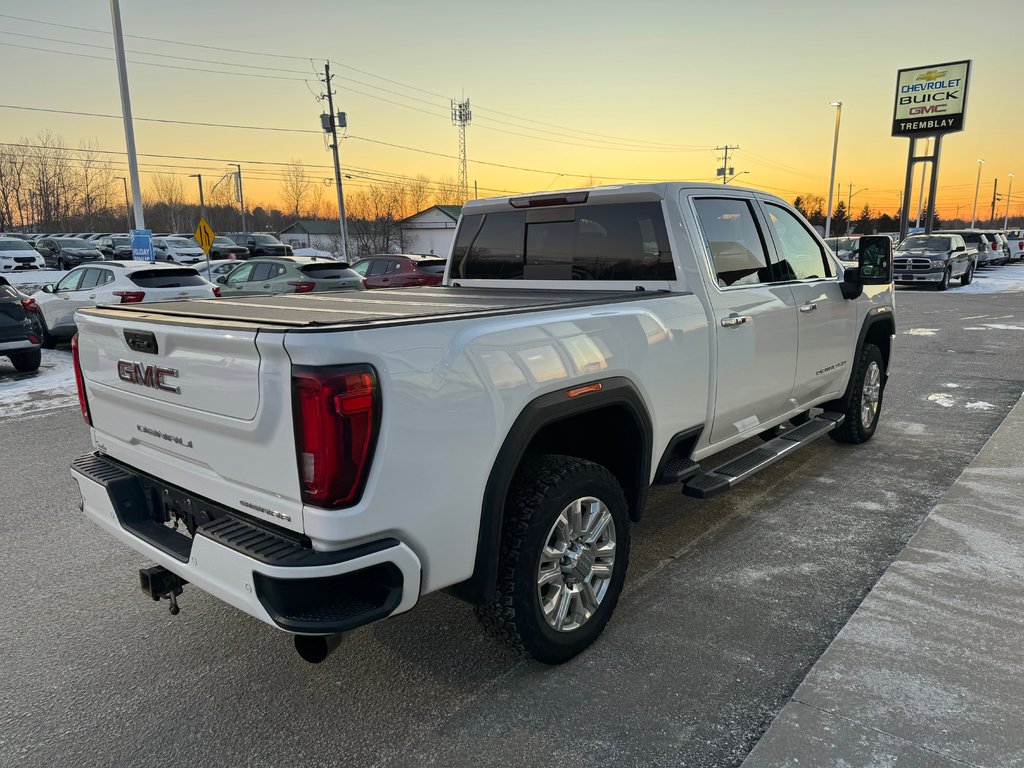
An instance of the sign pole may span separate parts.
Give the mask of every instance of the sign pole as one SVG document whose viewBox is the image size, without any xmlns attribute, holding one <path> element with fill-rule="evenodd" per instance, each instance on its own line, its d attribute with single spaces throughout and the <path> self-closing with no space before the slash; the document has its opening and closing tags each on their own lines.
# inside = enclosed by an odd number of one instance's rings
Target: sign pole
<svg viewBox="0 0 1024 768">
<path fill-rule="evenodd" d="M 932 165 L 931 176 L 929 186 L 928 206 L 926 215 L 925 230 L 925 234 L 931 234 L 934 226 L 935 206 L 939 166 L 940 150 L 942 134 L 937 134 L 934 138 L 931 161 Z"/>
<path fill-rule="evenodd" d="M 909 150 L 901 209 L 900 213 L 899 236 L 900 242 L 907 237 L 909 225 L 909 211 L 912 189 L 914 165 L 916 160 L 916 146 L 917 138 L 912 136 L 909 142 Z"/>
</svg>

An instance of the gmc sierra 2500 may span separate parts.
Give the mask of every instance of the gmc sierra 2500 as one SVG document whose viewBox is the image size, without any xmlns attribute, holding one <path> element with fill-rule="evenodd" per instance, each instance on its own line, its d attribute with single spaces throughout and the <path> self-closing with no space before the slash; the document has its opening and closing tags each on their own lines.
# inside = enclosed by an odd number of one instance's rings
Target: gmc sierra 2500
<svg viewBox="0 0 1024 768">
<path fill-rule="evenodd" d="M 781 199 L 758 191 L 704 184 L 666 183 L 601 188 L 472 201 L 463 209 L 443 286 L 353 294 L 305 294 L 102 307 L 80 311 L 74 354 L 82 410 L 96 450 L 73 463 L 87 516 L 158 565 L 141 571 L 142 587 L 154 600 L 175 598 L 189 582 L 294 637 L 297 650 L 311 662 L 326 658 L 342 632 L 413 608 L 421 596 L 443 588 L 473 603 L 487 629 L 541 662 L 561 663 L 591 644 L 610 619 L 626 578 L 631 524 L 640 520 L 649 485 L 673 483 L 691 498 L 717 494 L 826 433 L 847 444 L 868 441 L 876 429 L 895 334 L 890 240 L 863 236 L 857 246 L 858 267 L 844 269 L 803 218 Z M 714 466 L 714 454 L 757 435 L 766 441 L 739 458 Z"/>
</svg>

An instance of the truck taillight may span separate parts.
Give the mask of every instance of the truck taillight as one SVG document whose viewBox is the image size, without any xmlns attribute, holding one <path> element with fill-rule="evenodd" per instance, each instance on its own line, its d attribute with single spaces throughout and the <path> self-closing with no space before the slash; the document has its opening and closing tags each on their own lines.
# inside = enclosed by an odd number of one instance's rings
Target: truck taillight
<svg viewBox="0 0 1024 768">
<path fill-rule="evenodd" d="M 120 303 L 124 304 L 129 303 L 139 303 L 143 301 L 146 293 L 142 291 L 114 291 L 113 295 L 120 297 Z"/>
<path fill-rule="evenodd" d="M 315 287 L 315 283 L 312 281 L 290 281 L 287 285 L 295 287 L 295 293 L 301 293 L 312 292 Z"/>
<path fill-rule="evenodd" d="M 79 337 L 77 333 L 72 338 L 71 344 L 76 384 L 81 413 L 83 418 L 88 425 L 92 426 L 91 416 L 86 395 L 85 384 L 80 362 L 79 349 Z"/>
<path fill-rule="evenodd" d="M 381 417 L 380 394 L 376 373 L 369 365 L 319 368 L 297 367 L 293 369 L 293 406 L 298 469 L 303 502 L 322 508 L 337 508 L 352 505 L 358 501 L 368 474 Z"/>
<path fill-rule="evenodd" d="M 992 242 L 991 245 L 992 250 L 996 250 L 998 249 L 997 244 L 996 242 Z"/>
<path fill-rule="evenodd" d="M 38 313 L 39 309 L 36 301 L 32 298 L 21 299 L 21 303 L 25 311 L 29 313 Z"/>
<path fill-rule="evenodd" d="M 215 285 L 211 288 L 213 288 L 213 293 L 214 297 L 220 298 L 222 295 L 220 287 L 216 285 Z"/>
</svg>

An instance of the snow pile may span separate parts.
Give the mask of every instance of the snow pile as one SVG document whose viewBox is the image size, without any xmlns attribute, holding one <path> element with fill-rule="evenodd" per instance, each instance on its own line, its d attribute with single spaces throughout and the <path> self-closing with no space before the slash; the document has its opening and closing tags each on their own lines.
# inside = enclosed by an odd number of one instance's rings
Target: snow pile
<svg viewBox="0 0 1024 768">
<path fill-rule="evenodd" d="M 0 358 L 0 423 L 12 418 L 31 416 L 61 408 L 78 405 L 77 393 L 71 351 L 52 350 L 42 350 L 42 362 L 38 371 L 33 373 L 18 373 L 5 357 Z"/>
<path fill-rule="evenodd" d="M 1020 262 L 1006 266 L 989 268 L 982 272 L 976 272 L 973 282 L 967 286 L 954 286 L 950 288 L 957 293 L 985 294 L 990 293 L 1013 293 L 1024 292 L 1024 263 Z"/>
<path fill-rule="evenodd" d="M 66 273 L 65 271 L 49 269 L 45 270 L 28 270 L 4 273 L 3 277 L 13 286 L 23 293 L 30 295 L 42 289 L 44 285 L 57 283 Z"/>
</svg>

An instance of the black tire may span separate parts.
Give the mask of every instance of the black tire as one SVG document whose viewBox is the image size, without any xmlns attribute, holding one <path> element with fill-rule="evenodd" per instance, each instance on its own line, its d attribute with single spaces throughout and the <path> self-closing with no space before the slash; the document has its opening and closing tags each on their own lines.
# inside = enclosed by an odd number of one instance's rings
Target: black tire
<svg viewBox="0 0 1024 768">
<path fill-rule="evenodd" d="M 627 503 L 622 488 L 614 476 L 603 466 L 579 458 L 557 455 L 542 455 L 525 459 L 517 471 L 506 499 L 495 596 L 493 601 L 476 609 L 477 617 L 490 634 L 524 654 L 545 664 L 558 664 L 571 659 L 594 642 L 610 619 L 622 590 L 628 564 L 630 528 Z M 568 631 L 557 631 L 544 617 L 537 580 L 542 551 L 562 511 L 575 500 L 590 496 L 607 505 L 615 529 L 614 560 L 606 591 L 593 614 L 576 628 Z"/>
<path fill-rule="evenodd" d="M 10 360 L 18 372 L 32 372 L 38 370 L 41 363 L 41 349 L 37 349 L 14 353 L 9 354 Z"/>
<path fill-rule="evenodd" d="M 833 439 L 839 442 L 851 444 L 859 444 L 870 440 L 876 429 L 882 406 L 885 379 L 883 358 L 878 347 L 866 342 L 862 347 L 853 376 L 850 399 L 845 411 L 845 419 L 842 425 L 829 433 Z M 877 366 L 878 383 L 877 404 L 869 423 L 864 422 L 862 406 L 865 394 L 865 383 L 873 366 Z"/>
<path fill-rule="evenodd" d="M 949 287 L 951 272 L 950 268 L 947 267 L 944 272 L 941 280 L 936 285 L 936 291 L 946 291 Z"/>
<path fill-rule="evenodd" d="M 41 337 L 41 348 L 50 350 L 55 349 L 58 340 L 53 336 L 49 330 L 44 317 L 41 311 L 39 313 L 39 318 Z"/>
<path fill-rule="evenodd" d="M 961 286 L 965 286 L 970 285 L 973 280 L 975 266 L 972 261 L 968 266 L 967 270 L 963 274 L 960 279 Z"/>
</svg>

